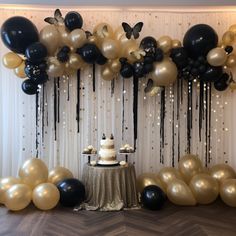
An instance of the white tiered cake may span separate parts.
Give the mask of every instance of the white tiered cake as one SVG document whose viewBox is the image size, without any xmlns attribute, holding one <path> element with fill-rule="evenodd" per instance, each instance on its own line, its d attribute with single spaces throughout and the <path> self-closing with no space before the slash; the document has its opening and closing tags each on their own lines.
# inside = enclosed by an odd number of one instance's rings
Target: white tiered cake
<svg viewBox="0 0 236 236">
<path fill-rule="evenodd" d="M 110 138 L 106 138 L 105 134 L 103 134 L 102 140 L 100 142 L 100 147 L 101 145 L 99 152 L 99 159 L 98 164 L 105 165 L 111 165 L 118 164 L 118 161 L 116 159 L 116 152 L 114 148 L 114 139 L 112 134 Z"/>
</svg>

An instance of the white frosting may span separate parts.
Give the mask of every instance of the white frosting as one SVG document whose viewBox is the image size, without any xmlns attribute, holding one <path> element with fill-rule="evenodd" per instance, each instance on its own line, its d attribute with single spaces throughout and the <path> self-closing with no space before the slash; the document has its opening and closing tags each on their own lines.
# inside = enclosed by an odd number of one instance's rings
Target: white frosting
<svg viewBox="0 0 236 236">
<path fill-rule="evenodd" d="M 101 147 L 99 151 L 99 156 L 100 158 L 99 163 L 103 162 L 105 164 L 113 164 L 114 162 L 117 163 L 116 158 L 116 152 L 114 148 L 114 140 L 112 139 L 106 138 L 108 139 L 102 139 L 100 142 Z"/>
<path fill-rule="evenodd" d="M 103 146 L 110 146 L 114 145 L 114 140 L 112 139 L 106 138 L 108 139 L 102 140 L 100 141 L 100 145 Z"/>
<path fill-rule="evenodd" d="M 99 154 L 100 157 L 104 159 L 114 157 L 116 156 L 116 151 L 113 149 L 100 149 Z"/>
</svg>

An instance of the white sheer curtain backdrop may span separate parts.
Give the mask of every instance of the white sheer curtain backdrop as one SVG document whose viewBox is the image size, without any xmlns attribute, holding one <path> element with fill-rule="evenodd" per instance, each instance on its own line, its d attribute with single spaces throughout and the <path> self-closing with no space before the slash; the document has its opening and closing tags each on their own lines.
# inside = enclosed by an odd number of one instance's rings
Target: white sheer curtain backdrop
<svg viewBox="0 0 236 236">
<path fill-rule="evenodd" d="M 128 143 L 133 144 L 133 122 L 132 105 L 133 99 L 132 80 L 125 80 L 123 89 L 123 80 L 119 77 L 115 82 L 115 91 L 111 97 L 111 83 L 102 80 L 97 66 L 96 75 L 96 92 L 92 93 L 92 68 L 81 71 L 80 133 L 77 133 L 76 110 L 77 94 L 76 89 L 77 85 L 76 76 L 69 78 L 70 101 L 67 101 L 67 78 L 60 79 L 60 121 L 57 125 L 57 141 L 54 140 L 53 113 L 53 78 L 46 85 L 47 100 L 46 109 L 48 113 L 49 125 L 45 125 L 44 142 L 40 139 L 39 155 L 51 168 L 56 165 L 61 165 L 69 168 L 75 175 L 80 177 L 83 165 L 86 161 L 81 154 L 83 148 L 90 144 L 99 149 L 99 142 L 104 131 L 108 136 L 112 132 L 115 137 L 115 144 L 117 149 L 123 144 Z M 5 68 L 0 64 L 0 177 L 11 175 L 16 176 L 19 166 L 27 159 L 36 155 L 35 146 L 35 96 L 29 96 L 24 94 L 21 89 L 22 80 L 16 77 L 12 71 Z M 229 26 L 236 23 L 236 12 L 232 10 L 222 11 L 190 9 L 161 10 L 109 9 L 83 9 L 79 7 L 73 9 L 79 11 L 84 19 L 84 29 L 92 30 L 95 25 L 100 22 L 107 22 L 116 28 L 124 21 L 133 24 L 139 21 L 144 21 L 144 27 L 140 37 L 151 35 L 157 38 L 163 35 L 168 35 L 174 38 L 182 39 L 185 32 L 192 25 L 199 23 L 206 23 L 214 27 L 220 37 L 227 30 Z M 155 97 L 146 97 L 143 90 L 147 79 L 140 80 L 137 152 L 131 156 L 130 161 L 135 163 L 137 174 L 148 171 L 156 172 L 163 166 L 159 161 L 160 136 L 159 131 L 160 108 L 159 104 L 160 94 Z M 219 93 L 213 90 L 212 103 L 212 127 L 211 150 L 212 164 L 226 162 L 236 168 L 236 127 L 235 123 L 236 111 L 235 107 L 236 93 L 230 91 Z M 34 22 L 40 30 L 45 25 L 44 18 L 48 16 L 53 16 L 54 9 L 38 8 L 2 8 L 0 10 L 0 25 L 9 17 L 17 15 L 25 16 Z M 176 104 L 174 86 L 166 89 L 167 98 L 166 107 L 165 146 L 164 155 L 165 161 L 164 165 L 169 166 L 172 161 L 172 118 L 171 109 L 172 103 L 170 97 L 174 92 L 174 100 Z M 205 142 L 199 142 L 198 135 L 198 112 L 194 111 L 192 143 L 192 153 L 198 154 L 204 162 Z M 179 126 L 174 122 L 176 133 L 180 128 L 181 134 L 180 154 L 184 154 L 186 150 L 186 116 L 183 109 L 181 113 L 181 122 Z M 122 117 L 123 97 L 124 93 L 124 136 L 122 141 Z M 8 51 L 0 41 L 0 58 Z M 175 146 L 174 160 L 177 166 L 177 147 Z M 183 107 L 186 107 L 186 92 Z M 195 98 L 198 94 L 198 90 L 194 90 Z M 72 9 L 64 9 L 63 14 Z M 42 135 L 41 128 L 38 130 Z M 177 141 L 175 136 L 175 145 Z"/>
</svg>

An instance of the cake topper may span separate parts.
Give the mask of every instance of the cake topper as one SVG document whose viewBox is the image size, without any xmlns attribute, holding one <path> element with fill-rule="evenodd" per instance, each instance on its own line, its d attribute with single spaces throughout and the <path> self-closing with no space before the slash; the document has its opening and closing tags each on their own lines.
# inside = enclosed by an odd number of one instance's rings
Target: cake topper
<svg viewBox="0 0 236 236">
<path fill-rule="evenodd" d="M 103 140 L 107 139 L 106 138 L 105 134 L 103 132 L 102 139 Z"/>
<path fill-rule="evenodd" d="M 114 138 L 113 134 L 111 134 L 110 139 L 113 140 Z"/>
</svg>

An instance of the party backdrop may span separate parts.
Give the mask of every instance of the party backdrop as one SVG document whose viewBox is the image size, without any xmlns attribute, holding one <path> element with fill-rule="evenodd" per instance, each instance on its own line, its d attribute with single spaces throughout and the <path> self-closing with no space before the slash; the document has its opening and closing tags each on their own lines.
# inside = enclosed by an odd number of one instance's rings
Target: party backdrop
<svg viewBox="0 0 236 236">
<path fill-rule="evenodd" d="M 77 75 L 64 77 L 59 80 L 51 78 L 42 89 L 38 98 L 44 106 L 36 106 L 36 97 L 25 95 L 20 89 L 22 80 L 16 77 L 13 72 L 0 65 L 0 176 L 15 175 L 20 165 L 26 159 L 36 156 L 40 157 L 51 167 L 59 164 L 68 168 L 77 176 L 81 175 L 83 165 L 87 160 L 82 154 L 83 148 L 91 144 L 98 149 L 102 133 L 109 135 L 113 133 L 117 150 L 124 144 L 128 143 L 134 146 L 133 123 L 133 85 L 132 80 L 125 80 L 119 77 L 112 82 L 103 80 L 99 74 L 100 67 L 83 69 L 80 75 L 80 83 L 77 87 Z M 189 151 L 194 154 L 198 154 L 205 166 L 210 166 L 216 163 L 229 163 L 236 168 L 236 149 L 234 142 L 236 135 L 235 119 L 236 115 L 235 106 L 236 97 L 235 92 L 229 89 L 223 92 L 217 92 L 212 88 L 211 100 L 204 100 L 202 104 L 209 104 L 203 110 L 211 109 L 210 115 L 201 127 L 199 125 L 199 86 L 197 82 L 193 83 L 192 117 L 191 134 L 187 132 L 188 121 L 187 116 L 189 92 L 188 84 L 184 83 L 179 95 L 177 83 L 165 89 L 165 94 L 158 92 L 157 96 L 151 97 L 147 96 L 144 91 L 148 77 L 139 80 L 138 113 L 138 123 L 136 146 L 136 152 L 130 156 L 130 161 L 135 163 L 137 174 L 144 172 L 155 172 L 164 166 L 176 166 L 181 155 Z M 84 29 L 92 31 L 93 27 L 100 22 L 107 22 L 115 29 L 124 21 L 133 25 L 141 20 L 144 24 L 140 39 L 149 35 L 158 38 L 165 35 L 182 40 L 185 33 L 192 25 L 202 23 L 212 25 L 220 38 L 229 26 L 236 23 L 236 13 L 232 11 L 202 12 L 195 9 L 194 12 L 179 10 L 151 10 L 87 9 L 72 9 L 79 11 L 84 19 Z M 40 30 L 45 25 L 44 18 L 53 15 L 54 9 L 29 9 L 18 8 L 14 9 L 0 8 L 1 20 L 1 24 L 8 18 L 15 15 L 25 16 L 35 23 Z M 1 57 L 8 51 L 0 42 L 0 53 Z M 80 95 L 79 118 L 77 116 L 76 108 L 78 101 L 78 91 Z M 161 108 L 166 110 L 163 118 Z M 93 88 L 93 79 L 95 79 L 95 92 Z M 64 15 L 69 9 L 61 10 Z M 188 142 L 190 134 L 192 143 Z M 164 95 L 166 103 L 162 103 Z M 205 90 L 211 89 L 206 86 Z"/>
</svg>

